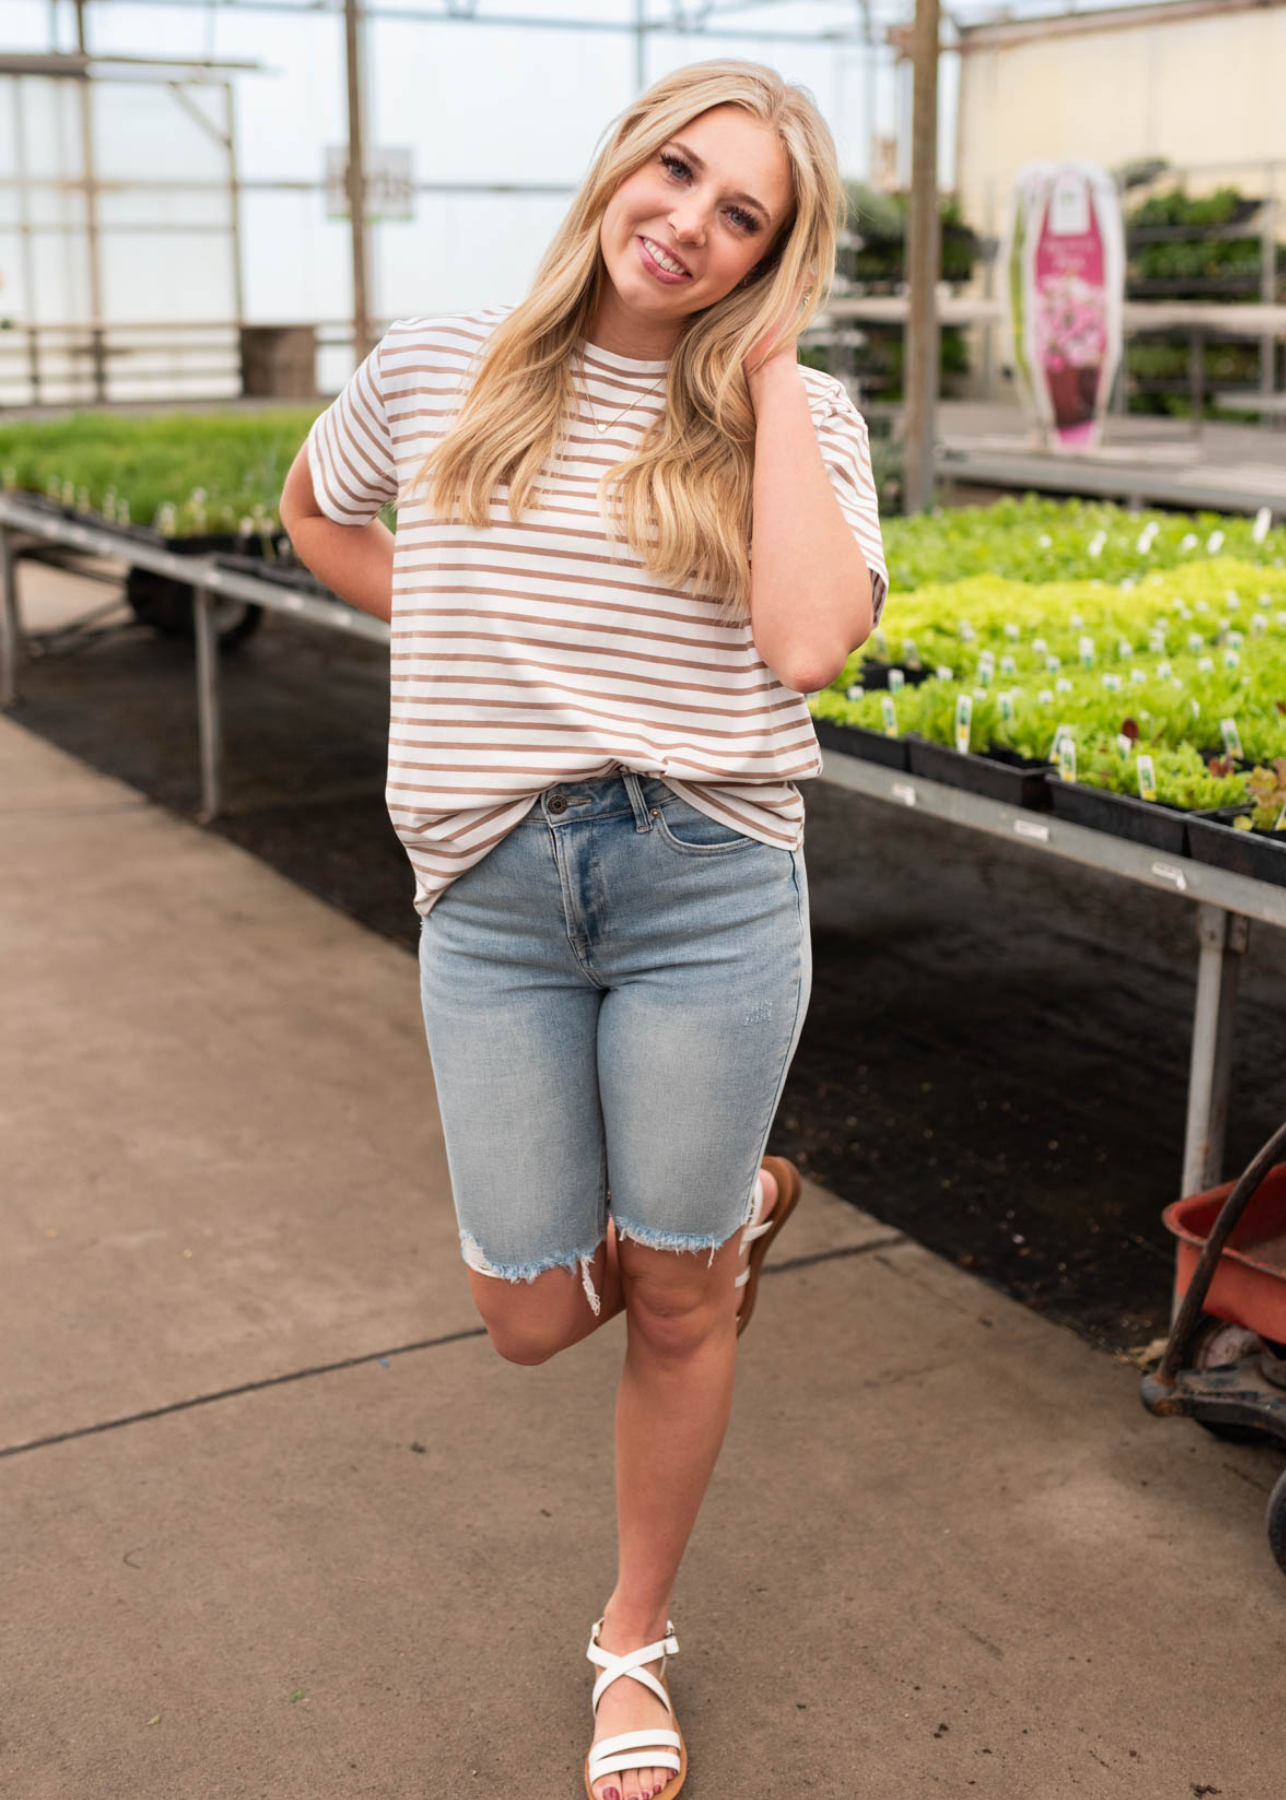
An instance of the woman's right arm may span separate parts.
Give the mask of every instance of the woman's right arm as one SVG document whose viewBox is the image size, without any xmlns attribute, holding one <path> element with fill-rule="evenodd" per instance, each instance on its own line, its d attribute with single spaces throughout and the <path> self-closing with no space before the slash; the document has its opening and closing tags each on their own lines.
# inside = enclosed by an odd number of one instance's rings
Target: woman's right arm
<svg viewBox="0 0 1286 1800">
<path fill-rule="evenodd" d="M 300 561 L 340 598 L 383 621 L 390 621 L 395 536 L 378 517 L 361 526 L 339 525 L 326 516 L 317 505 L 305 442 L 300 448 L 287 475 L 279 503 L 280 519 Z"/>
</svg>

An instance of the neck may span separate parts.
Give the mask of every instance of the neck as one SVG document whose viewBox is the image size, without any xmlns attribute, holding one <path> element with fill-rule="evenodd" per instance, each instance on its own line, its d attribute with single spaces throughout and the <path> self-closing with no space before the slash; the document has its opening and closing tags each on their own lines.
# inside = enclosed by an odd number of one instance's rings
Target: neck
<svg viewBox="0 0 1286 1800">
<path fill-rule="evenodd" d="M 641 319 L 623 307 L 617 294 L 610 288 L 601 298 L 586 332 L 587 339 L 601 348 L 619 356 L 647 361 L 668 359 L 672 354 L 681 334 L 681 325 L 675 322 Z"/>
</svg>

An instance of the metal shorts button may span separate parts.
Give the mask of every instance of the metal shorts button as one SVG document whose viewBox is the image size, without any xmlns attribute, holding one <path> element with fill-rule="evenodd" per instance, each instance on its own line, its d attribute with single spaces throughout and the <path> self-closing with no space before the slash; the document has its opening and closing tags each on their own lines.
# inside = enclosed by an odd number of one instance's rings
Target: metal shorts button
<svg viewBox="0 0 1286 1800">
<path fill-rule="evenodd" d="M 547 808 L 549 812 L 558 815 L 566 811 L 568 804 L 567 796 L 559 795 L 554 795 L 547 801 Z"/>
</svg>

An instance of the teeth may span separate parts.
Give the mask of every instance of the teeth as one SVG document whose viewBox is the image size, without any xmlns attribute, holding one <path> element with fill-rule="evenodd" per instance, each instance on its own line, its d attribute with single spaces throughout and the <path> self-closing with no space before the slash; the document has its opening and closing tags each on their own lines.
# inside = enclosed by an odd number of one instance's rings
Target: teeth
<svg viewBox="0 0 1286 1800">
<path fill-rule="evenodd" d="M 645 237 L 643 241 L 657 262 L 668 272 L 687 273 L 683 266 L 670 257 L 657 245 L 651 240 Z"/>
</svg>

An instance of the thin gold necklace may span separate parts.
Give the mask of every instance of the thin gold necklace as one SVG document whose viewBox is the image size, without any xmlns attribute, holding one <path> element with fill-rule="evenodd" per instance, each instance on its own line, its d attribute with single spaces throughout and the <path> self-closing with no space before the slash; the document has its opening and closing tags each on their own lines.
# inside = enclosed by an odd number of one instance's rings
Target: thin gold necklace
<svg viewBox="0 0 1286 1800">
<path fill-rule="evenodd" d="M 586 360 L 582 354 L 580 359 L 584 391 L 583 396 L 589 408 L 592 420 L 598 433 L 603 435 L 628 412 L 654 393 L 664 384 L 669 370 L 661 376 L 651 389 L 631 400 L 607 423 L 600 423 L 589 390 L 589 378 Z"/>
</svg>

